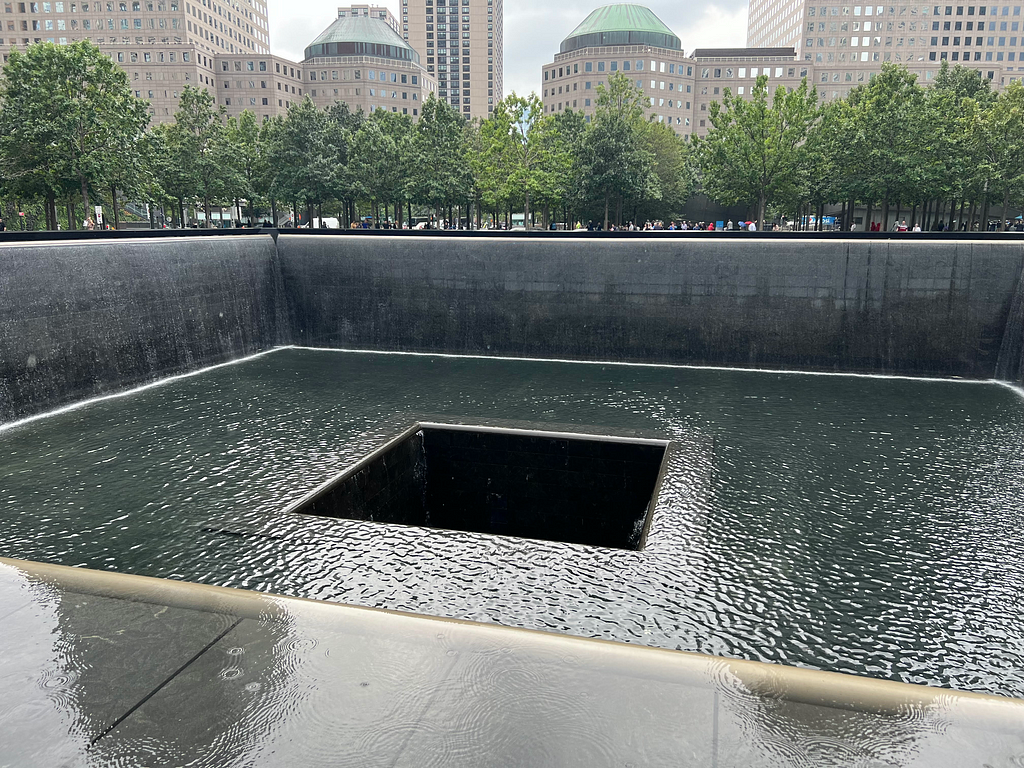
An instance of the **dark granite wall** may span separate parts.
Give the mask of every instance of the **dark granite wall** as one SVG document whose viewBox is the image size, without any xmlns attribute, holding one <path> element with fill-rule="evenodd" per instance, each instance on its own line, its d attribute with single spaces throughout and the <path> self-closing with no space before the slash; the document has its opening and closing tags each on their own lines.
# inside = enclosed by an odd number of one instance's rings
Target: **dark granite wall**
<svg viewBox="0 0 1024 768">
<path fill-rule="evenodd" d="M 294 342 L 301 345 L 484 354 L 982 377 L 993 377 L 1024 258 L 1024 241 L 794 240 L 765 238 L 495 239 L 312 236 L 281 236 L 278 243 Z"/>
<path fill-rule="evenodd" d="M 274 240 L 269 234 L 243 237 L 101 240 L 5 244 L 0 247 L 0 423 L 67 403 L 257 352 L 288 340 L 283 326 Z"/>
<path fill-rule="evenodd" d="M 425 525 L 427 521 L 423 490 L 425 472 L 422 433 L 416 432 L 395 444 L 375 458 L 363 462 L 342 480 L 319 494 L 296 511 L 311 515 L 414 525 Z"/>
<path fill-rule="evenodd" d="M 1003 336 L 995 374 L 995 378 L 1006 381 L 1024 384 L 1024 267 L 1019 274 Z"/>
<path fill-rule="evenodd" d="M 333 347 L 962 376 L 1020 381 L 1024 371 L 1024 241 L 634 237 L 621 239 L 283 235 L 251 234 L 243 236 L 73 240 L 0 244 L 0 422 L 287 343 Z"/>
</svg>

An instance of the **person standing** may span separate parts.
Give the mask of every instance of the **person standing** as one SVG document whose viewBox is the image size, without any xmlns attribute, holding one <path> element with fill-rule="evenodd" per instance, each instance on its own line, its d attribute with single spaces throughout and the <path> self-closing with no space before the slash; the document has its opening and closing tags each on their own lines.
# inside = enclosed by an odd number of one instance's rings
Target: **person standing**
<svg viewBox="0 0 1024 768">
<path fill-rule="evenodd" d="M 0 217 L 0 232 L 4 232 L 6 229 L 6 225 L 2 217 Z"/>
</svg>

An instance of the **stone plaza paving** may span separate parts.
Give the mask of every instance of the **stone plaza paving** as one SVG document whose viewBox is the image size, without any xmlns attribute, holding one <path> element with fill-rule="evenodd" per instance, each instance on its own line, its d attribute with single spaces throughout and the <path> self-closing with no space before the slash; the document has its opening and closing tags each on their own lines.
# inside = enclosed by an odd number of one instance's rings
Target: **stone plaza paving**
<svg viewBox="0 0 1024 768">
<path fill-rule="evenodd" d="M 1024 753 L 1023 701 L 809 670 L 261 594 L 254 592 L 0 559 L 0 619 L 5 643 L 0 665 L 0 766 L 146 765 L 573 766 L 691 765 L 696 766 L 1016 766 Z"/>
</svg>

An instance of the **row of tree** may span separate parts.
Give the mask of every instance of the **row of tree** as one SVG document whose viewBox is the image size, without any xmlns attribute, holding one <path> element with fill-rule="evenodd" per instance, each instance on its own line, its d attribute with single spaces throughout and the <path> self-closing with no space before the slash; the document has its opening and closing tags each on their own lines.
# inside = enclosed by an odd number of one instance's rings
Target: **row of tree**
<svg viewBox="0 0 1024 768">
<path fill-rule="evenodd" d="M 678 217 L 695 189 L 726 205 L 746 205 L 759 221 L 840 204 L 850 214 L 856 205 L 879 206 L 886 222 L 892 207 L 931 223 L 980 210 L 983 221 L 992 202 L 1002 206 L 1003 220 L 1024 195 L 1024 86 L 1015 82 L 997 96 L 976 71 L 943 65 L 932 88 L 924 89 L 904 67 L 889 65 L 846 98 L 820 105 L 813 87 L 769 91 L 766 77 L 759 78 L 746 99 L 725 91 L 722 102 L 709 105 L 709 134 L 688 144 L 667 125 L 646 118 L 647 97 L 621 73 L 598 88 L 593 118 L 574 111 L 546 114 L 537 95 L 506 97 L 487 120 L 469 123 L 443 101 L 428 97 L 417 122 L 391 111 L 353 112 L 343 102 L 320 110 L 306 97 L 284 115 L 260 123 L 251 111 L 229 119 L 205 89 L 185 87 L 174 122 L 150 127 L 146 103 L 132 97 L 126 74 L 89 41 L 65 45 L 39 44 L 11 53 L 0 83 L 0 197 L 42 205 L 46 227 L 56 228 L 61 219 L 74 228 L 98 196 L 111 201 L 116 217 L 126 199 L 165 209 L 179 225 L 187 225 L 191 208 L 201 207 L 209 224 L 213 206 L 245 210 L 250 222 L 269 216 L 279 224 L 281 207 L 309 220 L 335 214 L 345 224 L 370 211 L 376 221 L 401 222 L 417 209 L 451 221 L 511 220 L 512 211 L 523 211 L 525 221 L 601 221 L 605 224 Z"/>
<path fill-rule="evenodd" d="M 977 71 L 944 63 L 930 88 L 923 88 L 905 67 L 888 64 L 870 81 L 850 92 L 847 98 L 820 105 L 813 88 L 779 89 L 769 96 L 766 78 L 759 78 L 748 100 L 738 98 L 726 91 L 722 103 L 709 106 L 710 133 L 693 144 L 694 159 L 703 191 L 722 203 L 753 203 L 759 220 L 770 219 L 782 211 L 820 213 L 825 205 L 842 205 L 844 213 L 851 214 L 856 205 L 866 206 L 868 222 L 879 209 L 881 222 L 888 224 L 892 210 L 928 227 L 952 226 L 977 220 L 987 223 L 993 204 L 1005 223 L 1024 201 L 1024 86 L 1018 80 L 997 95 Z"/>
<path fill-rule="evenodd" d="M 391 111 L 353 112 L 343 103 L 319 110 L 308 98 L 291 106 L 286 115 L 261 122 L 250 111 L 229 119 L 206 89 L 185 87 L 174 122 L 148 128 L 147 104 L 133 97 L 125 73 L 88 40 L 65 46 L 41 44 L 11 53 L 0 87 L 0 194 L 9 200 L 41 202 L 47 228 L 78 224 L 100 195 L 114 203 L 115 217 L 127 200 L 164 208 L 178 224 L 187 224 L 192 207 L 203 208 L 205 222 L 211 222 L 213 206 L 244 209 L 251 222 L 269 216 L 279 223 L 279 206 L 301 213 L 305 221 L 332 214 L 349 223 L 368 209 L 377 221 L 401 221 L 416 206 L 443 220 L 467 221 L 471 215 L 509 221 L 513 210 L 523 210 L 528 221 L 537 210 L 546 224 L 555 210 L 567 221 L 597 210 L 607 219 L 671 213 L 680 209 L 690 192 L 686 144 L 667 127 L 645 121 L 643 94 L 625 77 L 615 78 L 597 97 L 597 114 L 590 123 L 578 112 L 546 116 L 538 98 L 511 96 L 497 105 L 492 119 L 468 124 L 448 103 L 428 97 L 417 122 Z"/>
</svg>

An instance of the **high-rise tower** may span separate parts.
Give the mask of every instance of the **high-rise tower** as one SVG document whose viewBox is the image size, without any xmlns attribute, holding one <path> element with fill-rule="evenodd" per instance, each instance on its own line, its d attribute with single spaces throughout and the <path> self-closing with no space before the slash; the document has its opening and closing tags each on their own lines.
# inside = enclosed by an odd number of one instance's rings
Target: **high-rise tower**
<svg viewBox="0 0 1024 768">
<path fill-rule="evenodd" d="M 494 106 L 502 97 L 503 19 L 503 0 L 402 0 L 401 13 L 403 36 L 418 53 L 430 76 L 437 78 L 438 96 L 447 101 L 468 119 L 488 117 Z"/>
</svg>

